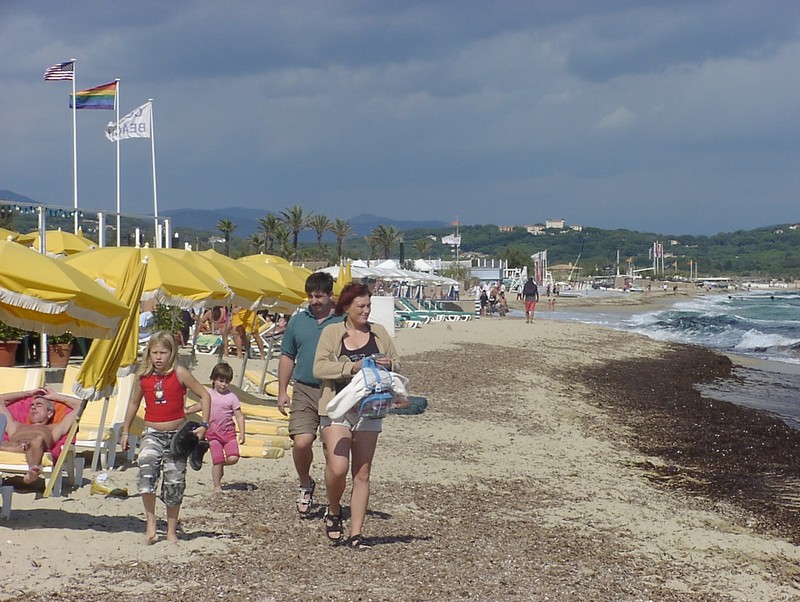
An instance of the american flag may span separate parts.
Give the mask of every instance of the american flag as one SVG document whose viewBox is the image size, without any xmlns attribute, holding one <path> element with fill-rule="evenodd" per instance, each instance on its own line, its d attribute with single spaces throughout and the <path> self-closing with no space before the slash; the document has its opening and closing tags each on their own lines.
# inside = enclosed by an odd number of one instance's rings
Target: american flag
<svg viewBox="0 0 800 602">
<path fill-rule="evenodd" d="M 44 80 L 51 81 L 72 81 L 74 74 L 74 60 L 53 65 L 46 70 L 44 74 Z"/>
</svg>

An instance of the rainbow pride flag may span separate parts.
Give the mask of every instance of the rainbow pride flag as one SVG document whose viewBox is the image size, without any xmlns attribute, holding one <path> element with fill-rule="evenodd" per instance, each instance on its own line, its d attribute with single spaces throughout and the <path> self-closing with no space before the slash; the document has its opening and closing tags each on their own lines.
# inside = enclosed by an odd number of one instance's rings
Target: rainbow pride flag
<svg viewBox="0 0 800 602">
<path fill-rule="evenodd" d="M 115 108 L 117 81 L 80 91 L 75 92 L 75 109 L 101 109 L 114 110 Z M 71 94 L 69 100 L 69 107 L 73 108 L 73 99 Z"/>
</svg>

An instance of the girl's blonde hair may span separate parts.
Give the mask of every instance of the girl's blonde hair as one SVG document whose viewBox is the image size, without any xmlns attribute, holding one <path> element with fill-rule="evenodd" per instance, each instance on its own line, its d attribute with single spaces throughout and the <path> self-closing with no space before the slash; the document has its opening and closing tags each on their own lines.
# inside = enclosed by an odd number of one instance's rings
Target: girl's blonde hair
<svg viewBox="0 0 800 602">
<path fill-rule="evenodd" d="M 140 376 L 151 376 L 155 370 L 150 355 L 151 350 L 156 347 L 162 347 L 167 349 L 170 353 L 168 364 L 165 373 L 173 372 L 177 364 L 178 352 L 176 340 L 172 333 L 165 331 L 156 331 L 151 336 L 149 340 L 137 374 Z"/>
</svg>

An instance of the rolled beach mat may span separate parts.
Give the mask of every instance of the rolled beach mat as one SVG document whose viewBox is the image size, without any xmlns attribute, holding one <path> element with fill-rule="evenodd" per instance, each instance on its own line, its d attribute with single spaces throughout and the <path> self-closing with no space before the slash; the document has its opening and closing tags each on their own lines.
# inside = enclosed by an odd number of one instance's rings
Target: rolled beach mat
<svg viewBox="0 0 800 602">
<path fill-rule="evenodd" d="M 245 444 L 239 446 L 240 457 L 253 458 L 276 459 L 284 458 L 285 453 L 285 449 L 274 447 L 264 447 L 256 445 L 251 445 Z"/>
<path fill-rule="evenodd" d="M 283 449 L 290 449 L 292 446 L 292 440 L 287 436 L 251 435 L 247 435 L 245 441 L 246 441 L 245 445 L 260 445 L 263 447 L 275 447 Z"/>
<path fill-rule="evenodd" d="M 245 433 L 248 435 L 261 435 L 284 436 L 289 436 L 288 426 L 284 423 L 278 423 L 273 421 L 252 419 L 245 422 Z"/>
<path fill-rule="evenodd" d="M 268 373 L 266 374 L 264 388 L 260 392 L 276 398 L 278 397 L 278 380 L 275 375 Z M 259 387 L 261 380 L 261 374 L 255 370 L 245 370 L 245 377 L 257 388 Z M 287 388 L 287 393 L 291 399 L 293 389 L 290 384 Z"/>
<path fill-rule="evenodd" d="M 288 421 L 288 417 L 281 414 L 277 407 L 247 403 L 248 402 L 241 402 L 241 409 L 245 416 L 262 418 L 274 420 Z"/>
</svg>

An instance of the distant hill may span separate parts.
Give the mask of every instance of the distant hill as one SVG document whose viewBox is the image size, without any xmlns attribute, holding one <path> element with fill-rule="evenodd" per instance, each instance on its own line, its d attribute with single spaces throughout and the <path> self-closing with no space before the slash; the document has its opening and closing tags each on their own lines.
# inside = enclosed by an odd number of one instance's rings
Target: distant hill
<svg viewBox="0 0 800 602">
<path fill-rule="evenodd" d="M 41 203 L 30 198 L 13 192 L 8 190 L 0 190 L 0 202 L 6 202 L 18 204 L 41 204 Z"/>
<path fill-rule="evenodd" d="M 194 230 L 215 231 L 216 225 L 220 220 L 227 219 L 231 220 L 237 226 L 234 236 L 245 238 L 257 232 L 258 228 L 258 220 L 269 213 L 265 210 L 237 207 L 221 210 L 185 209 L 169 210 L 161 213 L 165 216 L 171 218 L 173 230 L 177 231 L 181 228 L 190 228 Z M 394 226 L 401 230 L 424 228 L 441 228 L 447 226 L 445 222 L 429 220 L 425 221 L 401 220 L 395 220 L 367 214 L 361 214 L 350 219 L 350 224 L 357 236 L 365 236 L 381 224 Z M 300 240 L 306 242 L 315 240 L 314 233 L 308 230 L 301 233 Z M 332 236 L 329 234 L 324 238 L 333 240 Z"/>
</svg>

